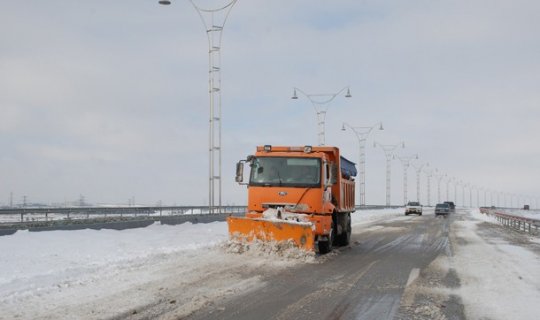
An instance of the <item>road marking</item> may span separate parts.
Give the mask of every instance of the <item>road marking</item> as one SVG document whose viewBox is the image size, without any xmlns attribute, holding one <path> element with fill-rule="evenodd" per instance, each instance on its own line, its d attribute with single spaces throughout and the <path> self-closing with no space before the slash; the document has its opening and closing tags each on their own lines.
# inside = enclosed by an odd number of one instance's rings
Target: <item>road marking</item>
<svg viewBox="0 0 540 320">
<path fill-rule="evenodd" d="M 407 287 L 419 276 L 420 270 L 419 268 L 413 268 L 410 273 L 409 276 L 406 286 Z"/>
</svg>

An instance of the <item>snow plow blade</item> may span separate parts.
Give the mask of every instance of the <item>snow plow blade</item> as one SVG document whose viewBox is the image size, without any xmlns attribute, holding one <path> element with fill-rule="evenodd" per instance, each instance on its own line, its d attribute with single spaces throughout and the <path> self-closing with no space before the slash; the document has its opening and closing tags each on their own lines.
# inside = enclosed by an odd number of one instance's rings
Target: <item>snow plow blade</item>
<svg viewBox="0 0 540 320">
<path fill-rule="evenodd" d="M 311 223 L 298 223 L 286 221 L 281 221 L 240 217 L 233 217 L 231 216 L 227 218 L 230 238 L 238 240 L 251 242 L 256 239 L 267 242 L 274 241 L 279 242 L 292 240 L 298 248 L 308 251 L 314 251 L 314 236 Z"/>
</svg>

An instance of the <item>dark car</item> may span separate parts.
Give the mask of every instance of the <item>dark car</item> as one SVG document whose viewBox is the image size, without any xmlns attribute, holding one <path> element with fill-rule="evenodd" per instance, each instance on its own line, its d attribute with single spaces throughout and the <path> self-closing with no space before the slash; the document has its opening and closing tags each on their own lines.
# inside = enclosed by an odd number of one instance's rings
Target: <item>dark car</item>
<svg viewBox="0 0 540 320">
<path fill-rule="evenodd" d="M 445 201 L 447 202 L 443 202 L 449 205 L 450 207 L 450 212 L 455 212 L 455 206 L 454 202 L 449 201 Z"/>
<path fill-rule="evenodd" d="M 436 216 L 443 215 L 445 216 L 449 214 L 451 210 L 450 207 L 451 206 L 447 203 L 440 203 L 442 204 L 437 204 L 435 208 L 435 214 Z"/>
</svg>

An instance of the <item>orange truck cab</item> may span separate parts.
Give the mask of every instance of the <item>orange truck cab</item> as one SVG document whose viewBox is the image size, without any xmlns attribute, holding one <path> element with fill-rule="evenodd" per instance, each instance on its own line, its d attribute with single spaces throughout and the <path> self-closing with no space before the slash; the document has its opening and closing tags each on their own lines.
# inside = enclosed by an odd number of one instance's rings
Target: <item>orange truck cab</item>
<svg viewBox="0 0 540 320">
<path fill-rule="evenodd" d="M 333 246 L 349 245 L 351 230 L 351 218 L 350 213 L 355 211 L 355 183 L 356 169 L 355 164 L 340 156 L 338 147 L 324 146 L 315 147 L 309 146 L 274 146 L 266 145 L 257 147 L 257 152 L 237 164 L 236 181 L 248 185 L 248 205 L 245 217 L 229 217 L 228 221 L 230 237 L 243 237 L 249 240 L 257 239 L 265 241 L 294 241 L 297 246 L 307 250 L 318 249 L 320 253 L 328 253 Z M 244 163 L 248 163 L 251 168 L 248 182 L 244 183 Z"/>
</svg>

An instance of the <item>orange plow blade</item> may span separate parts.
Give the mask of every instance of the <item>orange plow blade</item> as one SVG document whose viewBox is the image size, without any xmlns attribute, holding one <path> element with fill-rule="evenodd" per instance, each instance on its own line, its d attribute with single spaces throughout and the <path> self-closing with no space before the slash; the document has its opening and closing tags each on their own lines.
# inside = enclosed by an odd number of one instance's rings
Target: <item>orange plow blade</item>
<svg viewBox="0 0 540 320">
<path fill-rule="evenodd" d="M 237 217 L 230 216 L 227 219 L 229 230 L 230 239 L 235 239 L 246 240 L 250 242 L 256 239 L 263 241 L 274 241 L 278 242 L 285 241 L 293 241 L 296 246 L 307 251 L 314 251 L 314 236 L 311 224 L 307 223 L 298 223 L 283 221 Z"/>
</svg>

